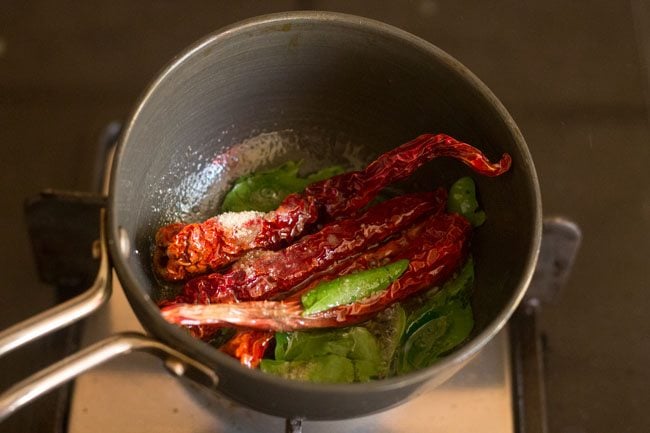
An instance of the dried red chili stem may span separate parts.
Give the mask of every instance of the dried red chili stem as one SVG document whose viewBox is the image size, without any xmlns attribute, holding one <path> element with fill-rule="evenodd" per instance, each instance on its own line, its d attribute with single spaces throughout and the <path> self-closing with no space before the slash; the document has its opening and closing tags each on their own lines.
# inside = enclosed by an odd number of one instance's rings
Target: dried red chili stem
<svg viewBox="0 0 650 433">
<path fill-rule="evenodd" d="M 166 319 L 172 323 L 185 325 L 216 324 L 273 331 L 287 331 L 312 328 L 335 327 L 349 326 L 366 320 L 394 303 L 405 299 L 420 291 L 442 283 L 454 273 L 466 258 L 471 227 L 465 218 L 455 214 L 442 214 L 431 220 L 427 228 L 415 242 L 401 254 L 397 254 L 395 259 L 405 258 L 409 260 L 409 266 L 402 276 L 379 295 L 370 300 L 333 308 L 317 314 L 303 317 L 303 309 L 297 300 L 281 301 L 259 301 L 228 304 L 200 305 L 179 304 L 163 308 L 161 312 Z"/>
<path fill-rule="evenodd" d="M 215 273 L 190 280 L 185 284 L 182 295 L 175 302 L 198 303 L 204 304 L 266 299 L 279 293 L 287 291 L 299 284 L 315 273 L 324 270 L 341 259 L 358 253 L 375 244 L 379 243 L 408 226 L 425 214 L 443 212 L 446 201 L 446 193 L 442 188 L 434 192 L 407 194 L 380 203 L 370 208 L 364 213 L 355 217 L 331 223 L 314 233 L 279 251 L 253 251 L 242 257 L 227 273 Z"/>
<path fill-rule="evenodd" d="M 478 173 L 489 176 L 498 176 L 509 169 L 512 160 L 508 154 L 504 154 L 499 162 L 493 164 L 478 149 L 444 134 L 425 134 L 382 155 L 363 170 L 343 174 L 309 185 L 303 194 L 292 194 L 285 198 L 277 210 L 266 214 L 252 214 L 244 221 L 234 224 L 226 214 L 209 219 L 203 223 L 184 226 L 175 224 L 162 228 L 156 238 L 155 267 L 162 277 L 171 280 L 178 280 L 219 268 L 231 262 L 248 250 L 260 248 L 275 248 L 283 242 L 292 240 L 301 235 L 306 228 L 314 224 L 319 218 L 336 219 L 356 213 L 373 199 L 379 191 L 389 184 L 407 177 L 424 164 L 438 157 L 453 157 L 463 162 Z"/>
</svg>

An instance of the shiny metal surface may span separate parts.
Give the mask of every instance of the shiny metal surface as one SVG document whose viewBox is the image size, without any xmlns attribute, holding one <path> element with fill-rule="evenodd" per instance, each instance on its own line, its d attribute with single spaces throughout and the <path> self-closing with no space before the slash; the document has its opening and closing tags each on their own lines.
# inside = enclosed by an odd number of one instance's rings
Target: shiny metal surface
<svg viewBox="0 0 650 433">
<path fill-rule="evenodd" d="M 196 383 L 200 383 L 205 387 L 210 388 L 216 385 L 218 380 L 213 371 L 203 366 L 182 354 L 155 340 L 138 333 L 124 333 L 114 335 L 90 346 L 33 375 L 4 392 L 0 396 L 0 422 L 20 408 L 33 400 L 83 373 L 116 357 L 136 351 L 141 351 L 151 353 L 164 360 L 168 371 L 177 376 L 190 376 Z"/>
<path fill-rule="evenodd" d="M 213 371 L 179 352 L 161 343 L 142 334 L 125 333 L 118 335 L 113 335 L 66 358 L 61 360 L 17 383 L 0 394 L 0 422 L 28 403 L 85 372 L 118 356 L 135 351 L 145 351 L 155 355 L 164 360 L 168 371 L 177 376 L 186 376 L 208 388 L 212 388 L 219 382 Z M 15 325 L 0 333 L 0 356 L 20 346 L 71 324 L 86 317 L 101 307 L 110 296 L 112 287 L 112 274 L 106 241 L 104 221 L 104 213 L 103 209 L 100 213 L 100 239 L 97 245 L 100 262 L 98 273 L 93 285 L 85 292 L 51 309 Z"/>
<path fill-rule="evenodd" d="M 81 294 L 63 303 L 12 326 L 0 332 L 0 357 L 25 344 L 73 323 L 89 315 L 98 309 L 111 295 L 111 276 L 104 224 L 104 212 L 98 216 L 101 220 L 100 224 L 101 238 L 99 254 L 100 258 L 100 266 L 96 279 L 90 288 Z"/>
</svg>

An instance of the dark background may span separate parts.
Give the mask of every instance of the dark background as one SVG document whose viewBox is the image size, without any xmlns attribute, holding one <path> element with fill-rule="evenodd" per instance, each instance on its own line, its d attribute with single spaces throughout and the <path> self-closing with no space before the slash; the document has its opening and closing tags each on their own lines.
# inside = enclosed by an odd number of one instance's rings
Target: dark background
<svg viewBox="0 0 650 433">
<path fill-rule="evenodd" d="M 222 26 L 250 16 L 292 9 L 322 9 L 353 13 L 385 21 L 431 41 L 464 63 L 494 91 L 517 121 L 531 149 L 540 177 L 545 215 L 565 215 L 579 224 L 585 237 L 571 280 L 554 304 L 545 308 L 541 320 L 547 339 L 547 383 L 550 431 L 562 433 L 650 431 L 650 330 L 649 311 L 650 267 L 650 136 L 648 102 L 650 75 L 650 4 L 647 0 L 570 2 L 564 0 L 475 2 L 466 0 L 372 1 L 169 1 L 59 2 L 2 0 L 0 6 L 0 225 L 2 232 L 0 243 L 0 330 L 54 304 L 54 290 L 38 280 L 23 217 L 23 200 L 44 188 L 89 190 L 92 179 L 94 145 L 108 122 L 125 118 L 138 96 L 161 67 L 188 44 Z M 0 361 L 0 384 L 2 389 L 49 361 L 47 341 L 29 345 Z M 53 419 L 51 399 L 45 398 L 1 424 L 0 431 L 49 431 Z"/>
</svg>

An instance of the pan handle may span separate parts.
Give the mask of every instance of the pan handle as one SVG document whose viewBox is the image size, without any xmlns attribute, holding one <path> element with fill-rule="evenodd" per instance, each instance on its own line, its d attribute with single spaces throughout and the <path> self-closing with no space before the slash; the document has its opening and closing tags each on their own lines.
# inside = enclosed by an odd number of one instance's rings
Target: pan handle
<svg viewBox="0 0 650 433">
<path fill-rule="evenodd" d="M 12 414 L 21 407 L 58 386 L 93 368 L 118 356 L 136 351 L 142 351 L 150 353 L 162 359 L 166 368 L 173 374 L 177 376 L 184 376 L 207 387 L 212 388 L 218 384 L 218 378 L 214 371 L 170 347 L 156 340 L 138 333 L 122 333 L 111 336 L 80 351 L 62 360 L 16 384 L 0 395 L 0 422 Z"/>
<path fill-rule="evenodd" d="M 104 218 L 106 209 L 101 209 L 100 218 L 100 239 L 99 243 L 100 266 L 96 277 L 90 288 L 73 298 L 67 301 L 8 328 L 0 333 L 0 357 L 27 343 L 71 324 L 91 314 L 104 304 L 111 294 L 111 272 L 107 247 Z"/>
<path fill-rule="evenodd" d="M 26 404 L 45 393 L 96 366 L 121 355 L 136 351 L 148 352 L 161 358 L 169 371 L 176 376 L 184 376 L 208 387 L 215 387 L 218 382 L 216 374 L 209 368 L 158 341 L 139 333 L 123 333 L 109 337 L 74 354 L 36 373 L 13 386 L 0 395 L 0 422 Z M 107 247 L 104 218 L 106 211 L 102 208 L 100 218 L 100 239 L 99 244 L 100 264 L 98 273 L 91 287 L 83 293 L 61 304 L 13 326 L 0 333 L 0 357 L 25 344 L 47 334 L 71 324 L 87 316 L 99 308 L 110 297 L 112 275 Z"/>
</svg>

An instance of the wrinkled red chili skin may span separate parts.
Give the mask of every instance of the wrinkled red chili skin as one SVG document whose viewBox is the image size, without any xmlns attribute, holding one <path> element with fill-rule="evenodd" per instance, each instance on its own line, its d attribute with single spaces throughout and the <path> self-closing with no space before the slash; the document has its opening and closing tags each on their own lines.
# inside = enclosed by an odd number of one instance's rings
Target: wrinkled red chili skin
<svg viewBox="0 0 650 433">
<path fill-rule="evenodd" d="M 234 231 L 221 223 L 219 216 L 211 218 L 201 223 L 188 224 L 176 223 L 165 226 L 159 229 L 156 235 L 153 261 L 156 272 L 166 280 L 177 281 L 218 269 L 236 260 L 248 251 L 255 249 L 276 248 L 286 241 L 290 241 L 296 238 L 315 223 L 319 214 L 318 209 L 314 202 L 295 194 L 288 195 L 278 208 L 262 217 L 254 218 L 241 224 L 239 229 Z M 241 236 L 240 234 L 247 231 L 254 236 Z"/>
<path fill-rule="evenodd" d="M 404 300 L 425 289 L 437 286 L 448 280 L 467 259 L 471 234 L 471 224 L 463 217 L 457 214 L 442 214 L 435 218 L 427 228 L 428 236 L 422 236 L 409 246 L 412 250 L 403 250 L 396 254 L 391 260 L 409 259 L 408 269 L 380 295 L 368 301 L 332 308 L 314 316 L 313 320 L 308 321 L 308 327 L 337 327 L 354 325 L 369 319 L 377 313 L 387 308 L 396 302 Z"/>
<path fill-rule="evenodd" d="M 291 331 L 305 329 L 339 327 L 351 326 L 367 320 L 396 302 L 402 301 L 423 290 L 440 285 L 450 278 L 467 258 L 471 233 L 471 224 L 463 217 L 456 214 L 442 214 L 431 220 L 426 230 L 416 241 L 411 243 L 409 248 L 401 250 L 390 260 L 409 259 L 409 265 L 405 272 L 384 291 L 369 300 L 332 308 L 317 314 L 306 316 L 299 314 L 281 317 L 273 317 L 268 320 L 264 317 L 264 308 L 259 309 L 253 304 L 262 304 L 257 302 L 242 304 L 242 314 L 248 306 L 249 320 L 246 326 L 260 330 Z M 291 299 L 283 301 L 286 305 L 298 304 L 299 301 Z M 256 316 L 257 311 L 262 315 Z"/>
<path fill-rule="evenodd" d="M 435 224 L 435 219 L 440 216 L 437 214 L 432 214 L 422 219 L 404 230 L 397 236 L 382 244 L 367 250 L 360 254 L 335 263 L 325 271 L 315 275 L 305 284 L 284 300 L 299 300 L 303 294 L 309 291 L 322 282 L 332 280 L 344 275 L 369 269 L 384 266 L 406 257 L 418 247 L 419 238 L 423 236 L 430 236 Z"/>
<path fill-rule="evenodd" d="M 317 285 L 324 281 L 331 280 L 343 275 L 385 265 L 389 263 L 408 256 L 408 251 L 412 250 L 414 241 L 423 234 L 428 236 L 432 233 L 426 233 L 427 227 L 431 225 L 433 220 L 438 215 L 434 215 L 426 218 L 405 229 L 399 236 L 387 242 L 360 254 L 338 262 L 323 272 L 315 275 L 312 281 L 287 297 L 285 301 L 299 301 L 302 295 L 311 290 Z M 275 331 L 253 330 L 238 330 L 235 336 L 224 345 L 221 350 L 239 360 L 244 365 L 250 368 L 257 368 L 267 349 L 275 335 Z M 214 325 L 201 325 L 192 327 L 205 328 L 208 333 L 213 332 L 217 329 Z"/>
<path fill-rule="evenodd" d="M 497 176 L 510 169 L 511 157 L 505 153 L 499 162 L 493 164 L 478 149 L 444 134 L 424 134 L 382 155 L 363 170 L 343 174 L 312 184 L 301 194 L 292 194 L 286 197 L 278 209 L 245 223 L 249 234 L 243 237 L 219 223 L 218 217 L 210 219 L 203 223 L 184 226 L 177 223 L 161 228 L 156 237 L 156 245 L 154 253 L 154 266 L 162 277 L 169 280 L 180 280 L 211 270 L 215 270 L 233 261 L 249 250 L 258 248 L 271 249 L 278 247 L 282 242 L 291 241 L 301 235 L 305 229 L 317 222 L 347 217 L 356 213 L 373 199 L 381 189 L 392 183 L 406 178 L 424 164 L 438 157 L 453 157 L 464 163 L 480 174 L 488 176 Z"/>
<path fill-rule="evenodd" d="M 459 160 L 480 174 L 491 177 L 500 175 L 510 169 L 511 157 L 504 153 L 499 163 L 491 163 L 482 152 L 470 145 L 459 141 L 445 134 L 424 134 L 380 156 L 363 170 L 341 174 L 310 185 L 304 190 L 304 196 L 312 198 L 317 201 L 327 216 L 334 217 L 349 215 L 372 200 L 380 190 L 392 183 L 408 178 L 419 168 L 426 163 L 438 157 L 452 157 Z"/>
<path fill-rule="evenodd" d="M 254 368 L 258 366 L 277 330 L 292 330 L 296 329 L 351 326 L 365 321 L 394 303 L 404 300 L 422 291 L 441 284 L 452 276 L 467 258 L 471 228 L 466 219 L 457 215 L 442 214 L 430 217 L 408 228 L 399 237 L 329 269 L 315 281 L 289 296 L 284 302 L 299 303 L 301 294 L 308 291 L 321 281 L 332 279 L 338 276 L 378 266 L 401 259 L 409 259 L 409 266 L 403 275 L 383 293 L 367 302 L 337 307 L 313 316 L 288 320 L 284 329 L 241 329 L 221 350 L 240 360 L 247 367 Z M 208 334 L 216 330 L 219 325 L 191 326 L 191 328 L 205 329 Z M 261 328 L 266 327 L 264 319 L 260 317 L 255 320 L 255 325 Z"/>
<path fill-rule="evenodd" d="M 447 192 L 441 188 L 433 192 L 407 194 L 385 201 L 370 208 L 363 214 L 326 225 L 320 231 L 302 238 L 293 244 L 279 251 L 252 251 L 235 263 L 228 272 L 212 274 L 195 278 L 187 282 L 180 297 L 171 303 L 199 303 L 203 304 L 260 300 L 266 299 L 293 288 L 314 274 L 327 268 L 341 259 L 355 255 L 399 232 L 410 225 L 425 214 L 437 214 L 444 211 Z"/>
</svg>

